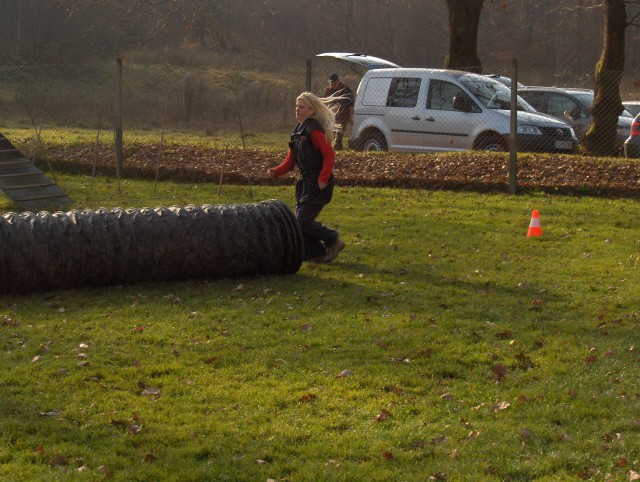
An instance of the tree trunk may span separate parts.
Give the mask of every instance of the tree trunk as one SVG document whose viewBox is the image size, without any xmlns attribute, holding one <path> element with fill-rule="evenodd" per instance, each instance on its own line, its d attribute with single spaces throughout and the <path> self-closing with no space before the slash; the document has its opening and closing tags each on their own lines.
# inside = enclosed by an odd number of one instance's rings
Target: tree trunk
<svg viewBox="0 0 640 482">
<path fill-rule="evenodd" d="M 477 53 L 477 43 L 480 15 L 483 5 L 483 0 L 446 0 L 449 16 L 449 46 L 448 53 L 445 59 L 445 68 L 469 71 L 471 72 L 482 73 L 482 64 Z"/>
<path fill-rule="evenodd" d="M 353 0 L 349 0 L 346 6 L 347 12 L 345 16 L 345 37 L 347 40 L 349 46 L 356 44 L 355 29 L 354 4 Z"/>
<path fill-rule="evenodd" d="M 575 12 L 575 36 L 574 40 L 575 42 L 574 46 L 575 52 L 580 52 L 581 48 L 585 41 L 585 20 L 583 0 L 578 0 Z M 581 55 L 576 56 L 576 64 L 575 69 L 579 72 L 583 72 L 587 70 L 586 66 L 585 57 Z"/>
<path fill-rule="evenodd" d="M 585 138 L 585 148 L 587 153 L 598 156 L 615 155 L 619 149 L 616 140 L 618 117 L 623 111 L 620 94 L 620 84 L 624 66 L 625 54 L 626 5 L 624 0 L 605 0 L 604 5 L 605 30 L 604 35 L 604 43 L 600 58 L 596 66 L 595 77 L 596 81 L 594 102 L 591 109 L 593 117 L 593 122 Z"/>
<path fill-rule="evenodd" d="M 391 15 L 391 9 L 392 5 L 390 0 L 385 0 L 385 13 L 387 36 L 388 48 L 392 55 L 392 58 L 394 58 L 396 53 L 395 42 L 395 36 L 392 28 Z"/>
<path fill-rule="evenodd" d="M 521 27 L 519 41 L 519 46 L 516 58 L 523 56 L 532 50 L 531 47 L 533 43 L 533 32 L 536 25 L 536 21 L 537 17 L 534 15 L 535 9 L 535 5 L 533 4 L 533 0 L 523 0 L 521 7 L 520 22 Z"/>
</svg>

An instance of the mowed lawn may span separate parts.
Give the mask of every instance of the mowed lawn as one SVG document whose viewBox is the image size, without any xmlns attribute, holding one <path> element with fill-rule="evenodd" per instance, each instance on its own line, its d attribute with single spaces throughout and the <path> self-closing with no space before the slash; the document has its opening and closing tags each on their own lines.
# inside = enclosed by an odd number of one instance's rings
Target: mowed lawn
<svg viewBox="0 0 640 482">
<path fill-rule="evenodd" d="M 640 220 L 637 201 L 540 195 L 513 196 L 454 192 L 340 187 L 320 219 L 340 230 L 348 248 L 330 265 L 304 264 L 296 275 L 76 288 L 72 290 L 0 297 L 0 480 L 349 481 L 634 480 L 640 470 L 640 304 L 639 300 Z M 135 181 L 121 181 L 62 176 L 57 179 L 81 208 L 233 203 L 278 198 L 293 207 L 293 187 L 224 186 L 219 197 L 217 185 L 182 185 Z M 539 210 L 544 236 L 526 238 L 532 210 Z"/>
</svg>

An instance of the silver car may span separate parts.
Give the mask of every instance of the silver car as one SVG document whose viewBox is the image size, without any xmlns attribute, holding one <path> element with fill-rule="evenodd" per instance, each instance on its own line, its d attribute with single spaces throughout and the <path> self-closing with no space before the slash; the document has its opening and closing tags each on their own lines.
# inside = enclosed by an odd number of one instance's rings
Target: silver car
<svg viewBox="0 0 640 482">
<path fill-rule="evenodd" d="M 489 77 L 462 71 L 420 68 L 402 68 L 390 62 L 363 54 L 327 53 L 318 56 L 335 58 L 365 72 L 357 90 L 354 107 L 354 119 L 349 145 L 352 149 L 368 151 L 399 151 L 410 152 L 483 150 L 508 151 L 511 127 L 511 90 L 502 83 Z M 570 125 L 551 116 L 538 112 L 521 99 L 517 99 L 517 121 L 516 144 L 518 150 L 546 152 L 575 152 L 579 143 Z"/>
<path fill-rule="evenodd" d="M 593 118 L 590 109 L 594 99 L 594 91 L 589 89 L 530 86 L 525 86 L 518 89 L 518 94 L 522 97 L 537 110 L 567 121 L 574 127 L 578 139 L 582 140 L 593 122 Z M 617 133 L 618 142 L 621 147 L 628 137 L 633 119 L 633 115 L 625 110 L 619 117 Z"/>
</svg>

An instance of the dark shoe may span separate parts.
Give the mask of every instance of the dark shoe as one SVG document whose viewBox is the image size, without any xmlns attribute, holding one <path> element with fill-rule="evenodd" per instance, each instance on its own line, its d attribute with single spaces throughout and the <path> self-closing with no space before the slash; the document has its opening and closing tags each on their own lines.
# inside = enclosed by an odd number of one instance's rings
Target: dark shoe
<svg viewBox="0 0 640 482">
<path fill-rule="evenodd" d="M 334 260 L 338 255 L 346 246 L 346 245 L 342 240 L 338 239 L 334 244 L 326 248 L 327 252 L 323 259 L 324 263 L 328 263 Z"/>
<path fill-rule="evenodd" d="M 321 256 L 309 259 L 307 262 L 314 263 L 325 263 L 325 261 L 324 259 L 326 255 L 322 255 L 324 256 Z"/>
</svg>

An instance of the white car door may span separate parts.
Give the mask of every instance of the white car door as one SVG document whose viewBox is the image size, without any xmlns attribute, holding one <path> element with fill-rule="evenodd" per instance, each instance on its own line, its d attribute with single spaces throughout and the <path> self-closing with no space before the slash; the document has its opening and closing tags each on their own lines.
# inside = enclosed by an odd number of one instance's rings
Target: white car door
<svg viewBox="0 0 640 482">
<path fill-rule="evenodd" d="M 393 150 L 409 150 L 414 151 L 423 144 L 423 135 L 421 119 L 421 103 L 419 102 L 422 79 L 414 77 L 394 77 L 391 82 L 386 103 L 386 122 L 390 132 L 389 147 Z"/>
<path fill-rule="evenodd" d="M 422 121 L 424 128 L 424 150 L 467 150 L 473 148 L 473 137 L 476 131 L 478 121 L 478 117 L 482 115 L 482 110 L 463 89 L 454 83 L 445 80 L 431 79 L 429 83 L 425 109 L 422 114 Z M 463 111 L 454 108 L 454 101 L 455 97 L 461 97 L 467 109 Z"/>
</svg>

